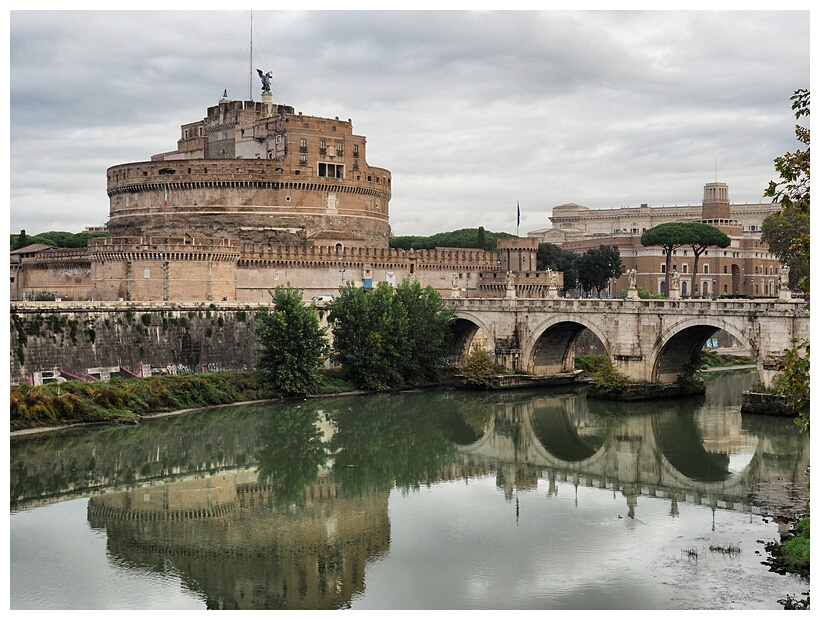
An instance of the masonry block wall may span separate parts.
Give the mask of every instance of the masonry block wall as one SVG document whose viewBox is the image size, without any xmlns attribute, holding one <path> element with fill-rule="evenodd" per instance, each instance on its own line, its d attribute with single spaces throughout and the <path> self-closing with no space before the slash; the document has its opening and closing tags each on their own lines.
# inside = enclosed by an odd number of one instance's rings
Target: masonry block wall
<svg viewBox="0 0 820 620">
<path fill-rule="evenodd" d="M 255 318 L 256 306 L 235 304 L 103 304 L 92 304 L 85 307 L 43 303 L 39 304 L 20 304 L 12 307 L 10 326 L 10 383 L 16 385 L 30 382 L 35 372 L 56 370 L 86 379 L 92 369 L 122 367 L 137 375 L 150 367 L 161 372 L 223 370 L 250 370 L 254 366 L 256 351 Z"/>
</svg>

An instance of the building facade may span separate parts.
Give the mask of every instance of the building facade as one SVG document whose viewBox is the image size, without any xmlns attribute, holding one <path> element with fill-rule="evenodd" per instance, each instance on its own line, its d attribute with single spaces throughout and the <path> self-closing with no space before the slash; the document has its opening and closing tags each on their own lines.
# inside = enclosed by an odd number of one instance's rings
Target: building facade
<svg viewBox="0 0 820 620">
<path fill-rule="evenodd" d="M 760 239 L 760 225 L 764 216 L 776 211 L 779 205 L 745 205 L 736 209 L 730 204 L 728 186 L 724 183 L 709 183 L 704 186 L 703 202 L 696 217 L 682 211 L 668 212 L 661 215 L 647 208 L 644 219 L 640 219 L 637 212 L 627 218 L 629 230 L 614 227 L 624 225 L 625 220 L 617 218 L 613 210 L 603 214 L 599 220 L 584 207 L 573 211 L 578 215 L 576 219 L 565 217 L 569 210 L 559 210 L 559 215 L 551 219 L 560 224 L 563 218 L 573 223 L 573 230 L 588 230 L 596 226 L 603 228 L 603 223 L 617 231 L 610 234 L 603 233 L 571 235 L 564 241 L 556 244 L 564 249 L 581 253 L 593 247 L 611 245 L 619 248 L 625 275 L 610 284 L 609 296 L 617 296 L 629 286 L 626 272 L 635 268 L 637 286 L 651 293 L 666 294 L 666 255 L 661 247 L 644 247 L 641 243 L 641 236 L 647 229 L 669 221 L 696 221 L 715 226 L 730 238 L 730 245 L 725 248 L 708 248 L 698 259 L 697 274 L 695 270 L 695 258 L 691 248 L 681 247 L 673 250 L 671 269 L 678 278 L 680 297 L 778 297 L 781 263 Z M 752 213 L 750 219 L 742 221 L 735 218 L 742 213 Z M 673 215 L 686 219 L 663 219 Z"/>
<path fill-rule="evenodd" d="M 564 243 L 585 240 L 600 236 L 640 234 L 660 224 L 670 222 L 699 222 L 703 220 L 702 210 L 704 204 L 692 206 L 668 206 L 654 207 L 644 203 L 637 207 L 625 207 L 609 209 L 593 209 L 573 203 L 569 203 L 553 207 L 550 219 L 552 227 L 530 231 L 526 234 L 540 241 L 560 245 Z M 727 203 L 729 210 L 726 218 L 736 222 L 741 226 L 743 235 L 759 235 L 763 219 L 768 215 L 780 209 L 777 203 L 749 203 L 735 204 Z M 721 183 L 716 183 L 705 186 L 721 186 L 728 193 L 728 185 Z"/>
</svg>

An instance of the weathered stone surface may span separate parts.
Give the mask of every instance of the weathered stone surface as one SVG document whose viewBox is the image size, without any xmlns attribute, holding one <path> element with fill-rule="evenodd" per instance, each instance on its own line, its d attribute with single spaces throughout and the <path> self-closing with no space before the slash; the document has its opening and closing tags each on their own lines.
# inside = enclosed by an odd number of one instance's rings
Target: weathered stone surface
<svg viewBox="0 0 820 620">
<path fill-rule="evenodd" d="M 123 368 L 137 376 L 149 371 L 171 373 L 189 371 L 248 370 L 253 368 L 257 347 L 254 322 L 256 307 L 237 304 L 208 305 L 144 304 L 95 304 L 87 306 L 51 303 L 17 305 L 12 309 L 10 343 L 10 381 L 12 385 L 33 381 L 34 372 L 57 370 L 86 379 L 93 369 Z"/>
</svg>

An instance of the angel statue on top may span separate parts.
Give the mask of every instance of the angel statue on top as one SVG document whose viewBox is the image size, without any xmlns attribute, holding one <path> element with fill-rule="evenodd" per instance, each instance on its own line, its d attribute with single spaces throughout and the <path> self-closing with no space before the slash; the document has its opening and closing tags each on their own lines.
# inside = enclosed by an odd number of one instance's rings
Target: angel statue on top
<svg viewBox="0 0 820 620">
<path fill-rule="evenodd" d="M 270 92 L 271 88 L 271 84 L 272 72 L 268 71 L 267 73 L 263 73 L 261 69 L 257 69 L 258 74 L 262 81 L 262 92 Z"/>
</svg>

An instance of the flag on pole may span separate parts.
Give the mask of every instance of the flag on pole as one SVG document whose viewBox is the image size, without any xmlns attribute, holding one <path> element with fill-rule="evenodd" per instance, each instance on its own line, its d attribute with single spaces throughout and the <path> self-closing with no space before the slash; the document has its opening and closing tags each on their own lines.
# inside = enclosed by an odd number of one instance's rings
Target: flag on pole
<svg viewBox="0 0 820 620">
<path fill-rule="evenodd" d="M 166 209 L 168 206 L 168 201 L 167 182 L 165 181 L 164 180 L 163 185 L 164 206 Z"/>
<path fill-rule="evenodd" d="M 520 205 L 517 200 L 517 226 L 520 225 Z"/>
</svg>

